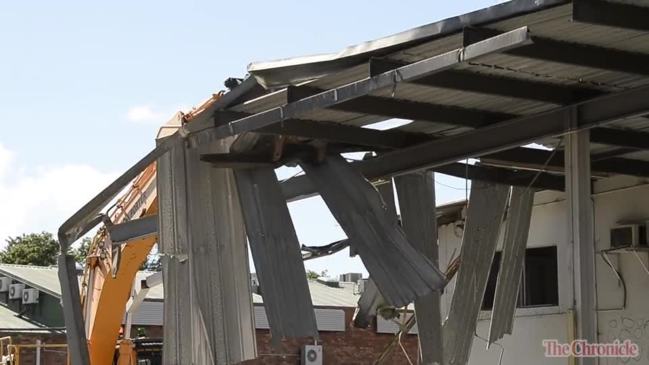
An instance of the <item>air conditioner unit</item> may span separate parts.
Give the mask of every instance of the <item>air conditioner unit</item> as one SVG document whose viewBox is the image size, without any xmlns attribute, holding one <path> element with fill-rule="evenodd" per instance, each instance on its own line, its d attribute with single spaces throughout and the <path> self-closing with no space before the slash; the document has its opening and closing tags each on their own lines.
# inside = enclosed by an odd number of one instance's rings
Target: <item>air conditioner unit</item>
<svg viewBox="0 0 649 365">
<path fill-rule="evenodd" d="M 25 287 L 25 284 L 19 283 L 15 284 L 11 284 L 10 286 L 9 293 L 9 299 L 21 299 L 22 297 L 22 293 Z"/>
<path fill-rule="evenodd" d="M 0 292 L 8 292 L 11 284 L 11 278 L 7 277 L 0 277 Z"/>
<path fill-rule="evenodd" d="M 646 246 L 648 241 L 647 238 L 647 224 L 627 224 L 623 225 L 619 225 L 610 229 L 610 248 L 626 248 L 631 247 Z"/>
<path fill-rule="evenodd" d="M 22 295 L 22 303 L 25 304 L 33 304 L 38 303 L 39 295 L 39 291 L 36 289 L 31 288 L 27 289 L 24 289 Z"/>
<path fill-rule="evenodd" d="M 321 345 L 303 345 L 301 353 L 301 365 L 323 365 L 323 351 Z"/>
</svg>

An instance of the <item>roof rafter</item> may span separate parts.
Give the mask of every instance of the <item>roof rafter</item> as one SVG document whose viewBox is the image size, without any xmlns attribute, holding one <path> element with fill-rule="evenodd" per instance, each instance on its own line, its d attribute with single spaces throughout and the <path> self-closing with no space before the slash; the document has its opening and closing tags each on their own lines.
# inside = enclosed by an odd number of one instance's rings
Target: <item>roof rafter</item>
<svg viewBox="0 0 649 365">
<path fill-rule="evenodd" d="M 649 31 L 649 7 L 626 3 L 601 0 L 573 0 L 573 20 L 579 22 L 602 25 L 645 31 Z"/>
<path fill-rule="evenodd" d="M 503 120 L 513 118 L 513 114 L 476 109 L 472 109 L 446 105 L 418 102 L 385 97 L 371 96 L 365 95 L 333 105 L 329 108 L 342 111 L 382 116 L 386 117 L 424 121 L 475 128 Z M 305 86 L 288 86 L 287 91 L 287 103 L 294 102 L 323 92 L 326 90 Z"/>
<path fill-rule="evenodd" d="M 413 81 L 414 84 L 475 92 L 500 96 L 533 100 L 557 104 L 568 104 L 598 96 L 605 92 L 587 87 L 566 85 L 530 80 L 526 80 L 521 78 L 493 75 L 462 70 L 449 70 L 443 72 L 424 77 Z M 369 60 L 369 74 L 372 76 L 389 71 L 404 65 L 404 63 L 386 59 L 374 58 Z"/>
<path fill-rule="evenodd" d="M 578 43 L 573 43 L 532 35 L 532 44 L 508 50 L 504 53 L 522 57 L 596 68 L 607 70 L 645 75 L 649 75 L 649 54 L 631 52 Z M 487 28 L 467 27 L 464 32 L 464 46 L 473 44 L 502 33 L 501 31 Z"/>
</svg>

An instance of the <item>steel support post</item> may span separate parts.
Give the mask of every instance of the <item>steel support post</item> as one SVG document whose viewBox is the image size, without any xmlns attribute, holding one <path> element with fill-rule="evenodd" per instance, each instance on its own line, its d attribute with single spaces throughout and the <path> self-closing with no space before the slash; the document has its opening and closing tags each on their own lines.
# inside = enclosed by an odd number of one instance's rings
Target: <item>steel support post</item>
<svg viewBox="0 0 649 365">
<path fill-rule="evenodd" d="M 593 202 L 591 196 L 590 145 L 588 129 L 567 134 L 566 141 L 565 164 L 566 168 L 566 190 L 568 233 L 568 259 L 569 271 L 572 277 L 572 294 L 574 298 L 573 303 L 576 315 L 576 337 L 592 343 L 597 342 L 597 326 L 595 274 L 595 252 L 593 210 Z M 579 358 L 577 364 L 586 365 L 593 365 L 597 363 L 596 358 Z"/>
</svg>

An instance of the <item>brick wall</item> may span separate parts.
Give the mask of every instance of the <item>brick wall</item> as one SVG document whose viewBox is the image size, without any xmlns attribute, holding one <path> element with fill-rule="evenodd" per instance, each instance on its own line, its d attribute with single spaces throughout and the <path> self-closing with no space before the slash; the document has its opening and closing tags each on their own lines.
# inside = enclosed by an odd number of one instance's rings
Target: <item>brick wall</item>
<svg viewBox="0 0 649 365">
<path fill-rule="evenodd" d="M 22 344 L 31 345 L 35 344 L 38 339 L 44 344 L 64 344 L 67 342 L 64 334 L 38 333 L 0 333 L 0 337 L 10 336 L 12 339 L 13 344 Z M 41 348 L 41 365 L 67 365 L 67 350 L 64 348 Z M 20 353 L 20 365 L 36 365 L 36 349 L 23 349 Z"/>
<path fill-rule="evenodd" d="M 372 364 L 377 357 L 394 337 L 390 334 L 377 334 L 374 325 L 368 329 L 358 329 L 350 325 L 354 310 L 353 308 L 345 309 L 347 327 L 345 332 L 320 332 L 320 340 L 319 344 L 323 346 L 323 354 L 324 364 L 332 364 L 359 365 Z M 270 334 L 268 330 L 257 330 L 258 359 L 245 362 L 244 365 L 259 365 L 264 364 L 281 365 L 300 364 L 300 349 L 303 344 L 312 344 L 312 339 L 304 339 L 283 341 L 279 350 L 273 349 L 270 342 Z M 402 343 L 413 363 L 417 363 L 417 336 L 413 335 L 402 336 Z M 389 364 L 407 365 L 408 362 L 401 349 L 397 346 L 385 363 Z"/>
<path fill-rule="evenodd" d="M 321 332 L 319 344 L 323 346 L 323 352 L 324 364 L 359 365 L 372 364 L 379 355 L 394 337 L 390 334 L 377 334 L 374 325 L 367 329 L 359 329 L 351 326 L 354 308 L 345 308 L 346 332 Z M 299 339 L 282 341 L 280 349 L 274 349 L 271 344 L 271 338 L 268 330 L 257 329 L 256 333 L 259 357 L 257 359 L 245 362 L 244 365 L 289 365 L 300 364 L 300 350 L 302 345 L 313 343 L 312 339 Z M 66 343 L 66 337 L 61 334 L 4 334 L 0 333 L 0 337 L 8 335 L 14 339 L 14 343 L 34 344 L 38 338 L 45 343 Z M 42 350 L 41 355 L 41 365 L 66 365 L 66 355 L 54 351 Z M 416 335 L 407 335 L 402 337 L 402 343 L 412 361 L 416 364 L 418 345 Z M 387 364 L 404 365 L 409 364 L 400 347 L 396 347 L 386 362 Z M 144 326 L 147 337 L 162 338 L 162 326 Z M 21 364 L 28 365 L 35 364 L 35 354 L 32 349 L 21 353 Z"/>
</svg>

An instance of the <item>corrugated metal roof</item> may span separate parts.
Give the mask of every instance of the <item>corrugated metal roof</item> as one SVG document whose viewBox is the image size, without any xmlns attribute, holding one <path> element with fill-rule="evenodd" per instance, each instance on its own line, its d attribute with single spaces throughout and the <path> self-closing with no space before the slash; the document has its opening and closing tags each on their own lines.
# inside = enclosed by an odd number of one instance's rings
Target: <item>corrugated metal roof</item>
<svg viewBox="0 0 649 365">
<path fill-rule="evenodd" d="M 58 279 L 56 267 L 44 267 L 25 265 L 0 264 L 0 276 L 4 275 L 12 277 L 15 280 L 23 282 L 31 286 L 55 296 L 60 296 L 60 285 Z M 309 287 L 314 306 L 349 307 L 356 307 L 357 302 L 360 295 L 355 288 L 356 283 L 351 283 L 341 282 L 339 288 L 331 287 L 314 280 L 309 280 Z M 146 298 L 148 300 L 164 300 L 164 290 L 163 283 L 150 289 Z M 136 274 L 138 283 L 154 273 L 147 271 L 141 271 Z M 258 304 L 264 303 L 261 296 L 253 293 L 253 303 Z"/>
<path fill-rule="evenodd" d="M 23 282 L 29 286 L 33 287 L 52 295 L 60 297 L 61 293 L 60 285 L 57 273 L 58 271 L 57 267 L 45 267 L 26 265 L 0 264 L 0 275 L 6 275 L 17 281 Z"/>
<path fill-rule="evenodd" d="M 58 270 L 56 266 L 47 267 L 28 265 L 0 264 L 0 276 L 6 276 L 10 277 L 14 280 L 22 282 L 31 287 L 36 288 L 53 296 L 60 297 L 61 291 L 58 275 Z M 149 300 L 162 300 L 164 291 L 162 284 L 150 289 L 146 298 Z M 147 278 L 153 272 L 141 271 L 137 274 L 138 282 Z"/>
<path fill-rule="evenodd" d="M 17 317 L 16 312 L 13 311 L 1 305 L 0 306 L 0 329 L 37 329 L 41 327 L 33 323 L 21 318 Z"/>
<path fill-rule="evenodd" d="M 357 291 L 355 283 L 347 282 L 340 282 L 338 283 L 340 287 L 332 287 L 315 280 L 310 280 L 308 282 L 312 300 L 314 306 L 319 307 L 356 307 L 361 294 Z M 261 295 L 253 293 L 253 300 L 254 304 L 263 304 L 263 298 Z"/>
<path fill-rule="evenodd" d="M 392 60 L 413 63 L 461 47 L 463 38 L 461 32 L 463 26 L 478 26 L 506 32 L 526 25 L 533 37 L 542 37 L 562 42 L 600 47 L 639 54 L 649 54 L 649 32 L 572 21 L 572 4 L 568 1 L 537 1 L 515 0 L 405 31 L 397 34 L 345 48 L 339 52 L 326 55 L 299 57 L 251 64 L 250 71 L 254 76 L 271 84 L 280 79 L 294 85 L 305 84 L 324 89 L 329 89 L 354 82 L 368 77 L 368 59 L 376 56 Z M 513 55 L 505 52 L 487 55 L 477 60 L 458 65 L 458 70 L 565 86 L 586 87 L 606 93 L 626 90 L 649 84 L 649 76 Z M 393 90 L 379 90 L 372 95 L 405 100 L 523 115 L 533 114 L 553 109 L 560 106 L 546 101 L 521 99 L 439 87 L 401 83 Z M 388 117 L 342 111 L 331 108 L 304 112 L 304 118 L 360 126 L 388 119 Z M 236 111 L 259 112 L 287 104 L 284 88 L 233 107 Z M 465 132 L 468 128 L 439 123 L 417 121 L 396 129 L 446 136 Z M 610 126 L 628 128 L 647 128 L 647 118 L 633 118 L 633 122 L 625 121 L 613 122 Z M 308 77 L 304 70 L 308 70 L 313 73 Z M 542 142 L 553 143 L 552 139 Z"/>
</svg>

